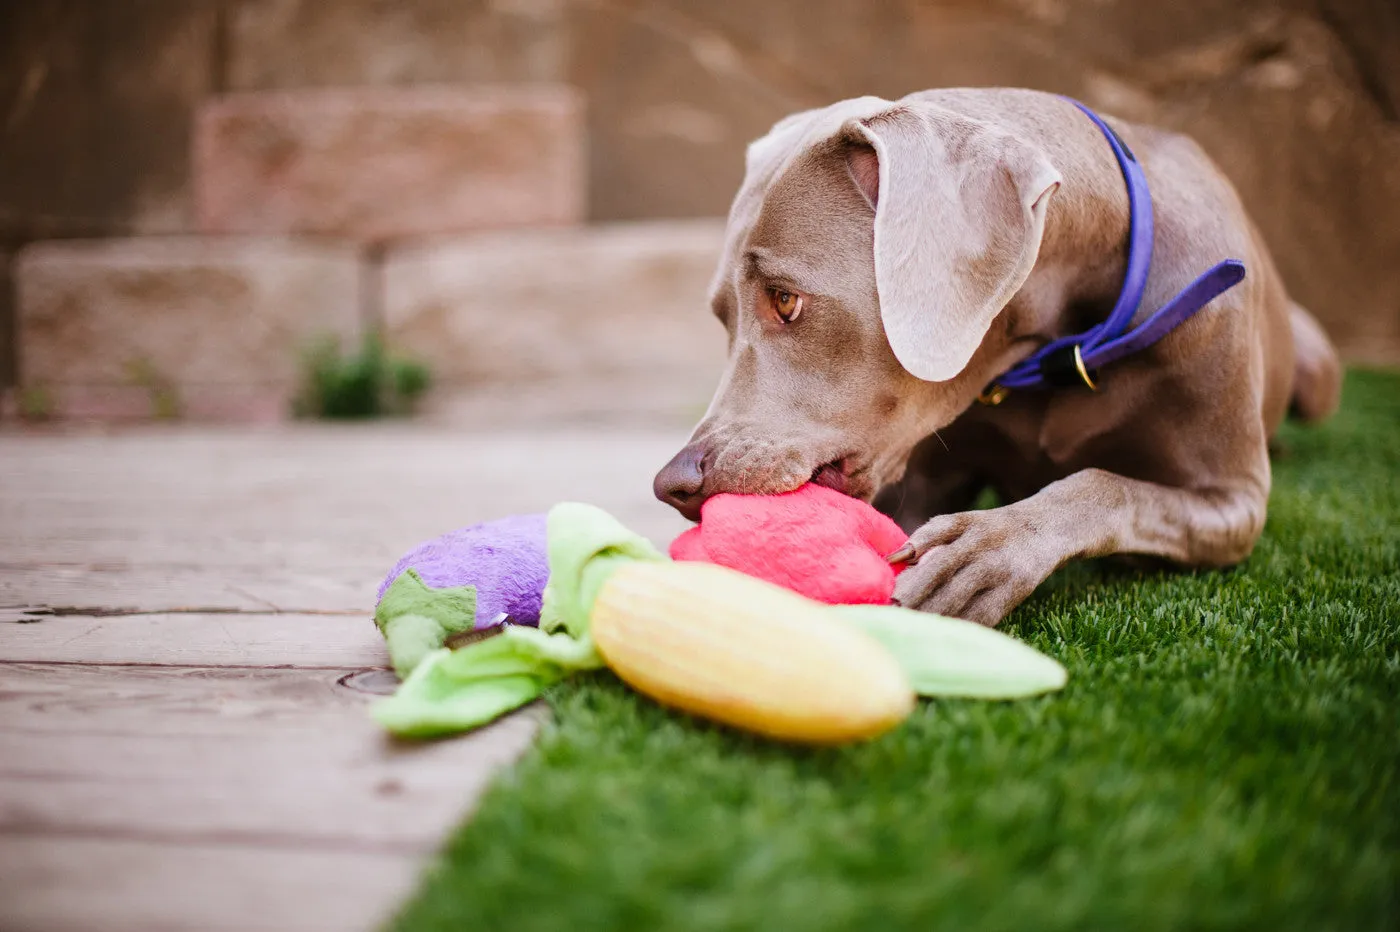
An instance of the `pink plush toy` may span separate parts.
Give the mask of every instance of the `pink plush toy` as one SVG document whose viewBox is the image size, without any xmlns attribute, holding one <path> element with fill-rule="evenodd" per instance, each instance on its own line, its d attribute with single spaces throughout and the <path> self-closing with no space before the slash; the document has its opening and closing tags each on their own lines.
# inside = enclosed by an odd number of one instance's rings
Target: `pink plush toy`
<svg viewBox="0 0 1400 932">
<path fill-rule="evenodd" d="M 907 536 L 893 521 L 865 503 L 825 487 L 808 484 L 792 492 L 771 496 L 720 494 L 710 498 L 701 506 L 701 524 L 682 533 L 669 547 L 674 560 L 712 562 L 786 587 L 815 600 L 831 604 L 887 604 L 892 596 L 896 576 L 905 566 L 890 566 L 885 557 L 906 543 Z"/>
</svg>

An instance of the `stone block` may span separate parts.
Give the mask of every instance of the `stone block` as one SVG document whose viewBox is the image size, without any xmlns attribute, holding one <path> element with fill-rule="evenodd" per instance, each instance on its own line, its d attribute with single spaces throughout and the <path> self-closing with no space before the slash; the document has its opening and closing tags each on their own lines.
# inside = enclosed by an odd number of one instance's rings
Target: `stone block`
<svg viewBox="0 0 1400 932">
<path fill-rule="evenodd" d="M 621 224 L 581 229 L 483 234 L 390 251 L 383 270 L 385 324 L 388 344 L 425 360 L 445 389 L 471 389 L 474 396 L 495 398 L 505 411 L 513 411 L 511 397 L 529 399 L 535 413 L 590 395 L 589 411 L 637 410 L 638 395 L 653 389 L 671 403 L 703 407 L 723 367 L 726 342 L 723 329 L 709 312 L 708 289 L 722 245 L 723 222 L 715 220 Z"/>
<path fill-rule="evenodd" d="M 41 238 L 183 232 L 189 228 L 192 213 L 189 190 L 189 136 L 195 104 L 214 89 L 215 69 L 211 62 L 219 4 L 169 0 L 115 3 L 80 0 L 0 3 L 0 234 L 0 242 L 16 243 Z"/>
<path fill-rule="evenodd" d="M 229 7 L 226 69 L 228 90 L 262 90 L 334 86 L 377 86 L 432 82 L 477 83 L 564 80 L 568 49 L 563 0 L 304 0 L 240 0 Z"/>
<path fill-rule="evenodd" d="M 585 197 L 582 100 L 568 87 L 539 85 L 511 87 L 356 89 L 235 94 L 211 100 L 200 109 L 194 143 L 196 201 L 200 227 L 207 232 L 332 235 L 366 242 L 508 227 L 573 224 L 583 217 Z"/>
<path fill-rule="evenodd" d="M 300 355 L 315 340 L 332 335 L 347 345 L 361 334 L 360 264 L 357 251 L 350 247 L 255 239 L 154 238 L 33 243 L 15 257 L 16 313 L 20 366 L 19 406 L 35 414 L 106 419 L 181 417 L 218 420 L 274 420 L 286 415 L 300 377 Z"/>
</svg>

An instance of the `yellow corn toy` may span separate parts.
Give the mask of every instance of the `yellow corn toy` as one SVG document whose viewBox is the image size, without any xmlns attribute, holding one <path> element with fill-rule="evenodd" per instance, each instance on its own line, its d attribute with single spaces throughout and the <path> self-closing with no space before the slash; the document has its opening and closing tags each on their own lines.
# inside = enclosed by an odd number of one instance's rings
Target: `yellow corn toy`
<svg viewBox="0 0 1400 932">
<path fill-rule="evenodd" d="M 658 702 L 718 722 L 780 740 L 826 745 L 871 738 L 899 724 L 914 707 L 914 694 L 905 673 L 889 650 L 864 632 L 832 616 L 822 605 L 773 585 L 718 566 L 698 563 L 633 562 L 616 569 L 600 588 L 590 615 L 592 637 L 601 656 L 622 681 Z"/>
</svg>

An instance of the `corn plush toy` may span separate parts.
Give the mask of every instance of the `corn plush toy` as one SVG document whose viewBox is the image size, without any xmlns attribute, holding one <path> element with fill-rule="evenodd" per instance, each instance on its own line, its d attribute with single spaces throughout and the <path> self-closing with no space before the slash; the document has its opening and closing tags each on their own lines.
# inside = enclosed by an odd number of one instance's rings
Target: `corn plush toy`
<svg viewBox="0 0 1400 932">
<path fill-rule="evenodd" d="M 538 628 L 505 623 L 490 629 L 490 635 L 456 649 L 436 648 L 417 659 L 396 695 L 375 705 L 374 715 L 386 728 L 400 735 L 426 737 L 472 729 L 536 697 L 548 686 L 577 671 L 609 666 L 625 683 L 666 705 L 779 740 L 824 744 L 871 738 L 898 724 L 912 708 L 915 694 L 1012 699 L 1061 688 L 1066 672 L 1054 661 L 1015 639 L 971 623 L 877 605 L 828 606 L 724 566 L 672 562 L 604 512 L 583 504 L 556 505 L 547 518 L 548 583 L 544 590 Z"/>
</svg>

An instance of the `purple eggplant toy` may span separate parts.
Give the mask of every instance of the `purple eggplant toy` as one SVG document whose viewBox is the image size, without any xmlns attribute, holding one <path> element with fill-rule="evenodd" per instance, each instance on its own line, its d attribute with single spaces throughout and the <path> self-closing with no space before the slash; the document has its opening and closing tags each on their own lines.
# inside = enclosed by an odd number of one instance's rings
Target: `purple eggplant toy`
<svg viewBox="0 0 1400 932">
<path fill-rule="evenodd" d="M 505 618 L 517 625 L 538 626 L 543 592 L 549 573 L 546 554 L 546 514 L 512 516 L 457 530 L 421 544 L 400 559 L 378 589 L 375 621 L 386 639 L 394 668 L 402 678 L 428 653 L 442 646 L 447 637 L 501 623 Z"/>
</svg>

